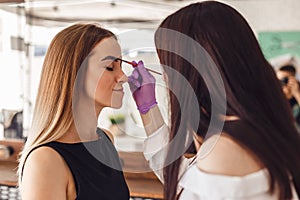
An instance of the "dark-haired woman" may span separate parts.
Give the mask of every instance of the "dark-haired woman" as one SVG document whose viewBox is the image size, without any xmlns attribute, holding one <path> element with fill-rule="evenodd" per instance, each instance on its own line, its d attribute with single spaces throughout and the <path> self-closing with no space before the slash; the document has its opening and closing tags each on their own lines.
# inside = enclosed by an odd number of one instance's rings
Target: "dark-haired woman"
<svg viewBox="0 0 300 200">
<path fill-rule="evenodd" d="M 155 42 L 158 55 L 166 76 L 169 90 L 170 116 L 169 129 L 164 123 L 155 99 L 155 81 L 145 69 L 142 61 L 129 78 L 129 82 L 135 100 L 142 117 L 146 131 L 149 136 L 145 143 L 145 155 L 153 168 L 164 183 L 164 195 L 166 200 L 185 199 L 183 200 L 210 199 L 277 200 L 298 199 L 300 188 L 300 138 L 293 124 L 293 117 L 278 80 L 272 68 L 264 57 L 253 32 L 244 18 L 234 9 L 226 4 L 214 1 L 205 1 L 187 6 L 168 16 L 160 25 L 155 34 Z M 196 156 L 191 159 L 186 159 L 183 155 L 192 142 L 194 137 L 196 141 L 204 140 Z"/>
</svg>

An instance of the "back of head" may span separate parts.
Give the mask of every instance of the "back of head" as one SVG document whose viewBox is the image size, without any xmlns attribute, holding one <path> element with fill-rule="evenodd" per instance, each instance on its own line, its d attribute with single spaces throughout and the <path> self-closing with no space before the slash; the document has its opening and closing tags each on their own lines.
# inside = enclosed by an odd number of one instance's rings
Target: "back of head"
<svg viewBox="0 0 300 200">
<path fill-rule="evenodd" d="M 255 36 L 247 22 L 236 10 L 225 4 L 214 1 L 204 1 L 204 2 L 192 4 L 181 9 L 167 17 L 158 28 L 155 35 L 155 42 L 160 61 L 168 75 L 170 88 L 176 88 L 177 96 L 174 95 L 174 91 L 170 92 L 171 114 L 171 138 L 185 129 L 196 115 L 200 115 L 198 134 L 205 136 L 204 132 L 213 124 L 209 123 L 224 114 L 237 116 L 242 120 L 254 127 L 258 131 L 249 136 L 241 134 L 235 135 L 228 133 L 234 140 L 250 149 L 269 170 L 273 179 L 282 183 L 290 182 L 287 177 L 279 177 L 279 173 L 286 173 L 286 168 L 290 171 L 294 170 L 288 164 L 283 167 L 282 162 L 289 163 L 282 152 L 278 152 L 275 145 L 290 148 L 283 140 L 289 140 L 295 146 L 300 144 L 299 137 L 293 124 L 293 118 L 273 69 L 265 59 Z M 179 87 L 178 76 L 172 75 L 170 69 L 178 71 L 191 85 L 198 99 L 200 113 L 194 112 L 194 105 L 189 102 L 187 89 Z M 172 177 L 166 177 L 166 188 L 173 188 L 165 190 L 167 200 L 174 198 L 176 175 Z M 178 160 L 166 168 L 166 172 L 178 173 Z M 186 41 L 184 37 L 188 38 L 203 47 L 204 51 L 194 48 L 194 45 Z M 282 186 L 281 193 L 285 198 L 291 195 L 290 191 Z M 174 145 L 174 149 L 170 148 L 170 152 L 183 145 L 185 140 L 183 139 Z M 295 151 L 286 150 L 291 156 L 295 156 Z M 187 52 L 184 57 L 176 52 Z M 220 75 L 221 83 L 217 81 Z M 225 91 L 225 95 L 221 96 L 222 92 Z M 300 164 L 298 157 L 297 166 Z M 195 62 L 200 66 L 194 66 Z M 184 102 L 179 105 L 178 101 Z M 212 103 L 213 98 L 217 100 Z M 215 112 L 211 109 L 215 107 Z M 225 109 L 227 113 L 222 113 Z M 182 116 L 185 120 L 181 121 Z M 274 185 L 272 181 L 272 190 Z"/>
</svg>

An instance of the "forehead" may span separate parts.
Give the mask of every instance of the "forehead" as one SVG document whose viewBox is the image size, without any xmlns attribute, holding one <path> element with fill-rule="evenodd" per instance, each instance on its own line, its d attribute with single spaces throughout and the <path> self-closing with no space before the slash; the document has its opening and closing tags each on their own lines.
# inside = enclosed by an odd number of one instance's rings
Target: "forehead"
<svg viewBox="0 0 300 200">
<path fill-rule="evenodd" d="M 279 71 L 279 69 L 276 73 L 277 77 L 280 79 L 290 76 L 291 76 L 291 73 L 290 73 L 286 71 Z"/>
<path fill-rule="evenodd" d="M 120 46 L 117 41 L 117 40 L 112 37 L 108 37 L 110 38 L 105 38 L 96 45 L 91 52 L 91 57 L 96 57 L 100 59 L 107 57 L 105 56 L 109 56 L 120 57 L 121 55 L 121 50 Z"/>
</svg>

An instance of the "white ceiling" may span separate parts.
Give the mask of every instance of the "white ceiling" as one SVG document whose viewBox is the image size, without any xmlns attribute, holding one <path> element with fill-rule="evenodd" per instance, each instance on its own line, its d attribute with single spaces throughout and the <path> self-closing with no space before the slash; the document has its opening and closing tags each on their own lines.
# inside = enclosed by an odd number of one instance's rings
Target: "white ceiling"
<svg viewBox="0 0 300 200">
<path fill-rule="evenodd" d="M 80 21 L 97 21 L 103 23 L 116 25 L 122 27 L 143 28 L 151 28 L 156 27 L 159 22 L 166 16 L 182 7 L 191 3 L 196 2 L 195 0 L 80 0 L 57 0 L 53 1 L 41 0 L 32 0 L 21 3 L 17 3 L 13 1 L 22 1 L 20 0 L 10 0 L 13 2 L 0 4 L 0 8 L 14 12 L 24 13 L 28 16 L 30 16 L 29 20 L 33 24 L 47 26 L 53 26 L 62 25 L 65 23 Z"/>
<path fill-rule="evenodd" d="M 155 29 L 164 18 L 175 11 L 186 5 L 203 0 L 0 0 L 0 9 L 7 10 L 16 13 L 20 13 L 27 16 L 27 23 L 48 27 L 66 26 L 71 23 L 79 21 L 96 21 L 108 27 L 140 29 Z M 300 4 L 300 0 L 218 0 L 229 4 L 235 7 L 243 13 L 254 29 L 261 30 L 265 29 L 270 30 L 275 29 L 279 30 L 284 29 L 293 29 L 299 18 L 297 14 Z M 275 17 L 279 22 L 273 21 Z M 295 23 L 289 23 L 295 21 Z"/>
</svg>

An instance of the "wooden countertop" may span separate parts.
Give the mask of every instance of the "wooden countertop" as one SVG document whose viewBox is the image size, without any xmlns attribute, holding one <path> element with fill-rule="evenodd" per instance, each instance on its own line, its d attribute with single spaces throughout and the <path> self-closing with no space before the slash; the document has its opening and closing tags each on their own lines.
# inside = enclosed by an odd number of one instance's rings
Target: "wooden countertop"
<svg viewBox="0 0 300 200">
<path fill-rule="evenodd" d="M 6 161 L 0 161 L 0 185 L 16 186 L 17 184 L 17 174 L 16 176 L 17 170 L 17 166 L 18 166 L 16 162 Z"/>
<path fill-rule="evenodd" d="M 122 162 L 123 170 L 126 181 L 130 191 L 130 196 L 135 197 L 150 198 L 159 199 L 163 199 L 163 186 L 162 184 L 151 169 L 148 163 L 144 157 L 142 152 L 119 152 L 119 155 Z"/>
<path fill-rule="evenodd" d="M 131 197 L 150 198 L 159 199 L 163 199 L 163 189 L 162 184 L 158 181 L 147 179 L 134 179 L 126 178 L 126 181 L 129 188 L 130 194 Z"/>
</svg>

